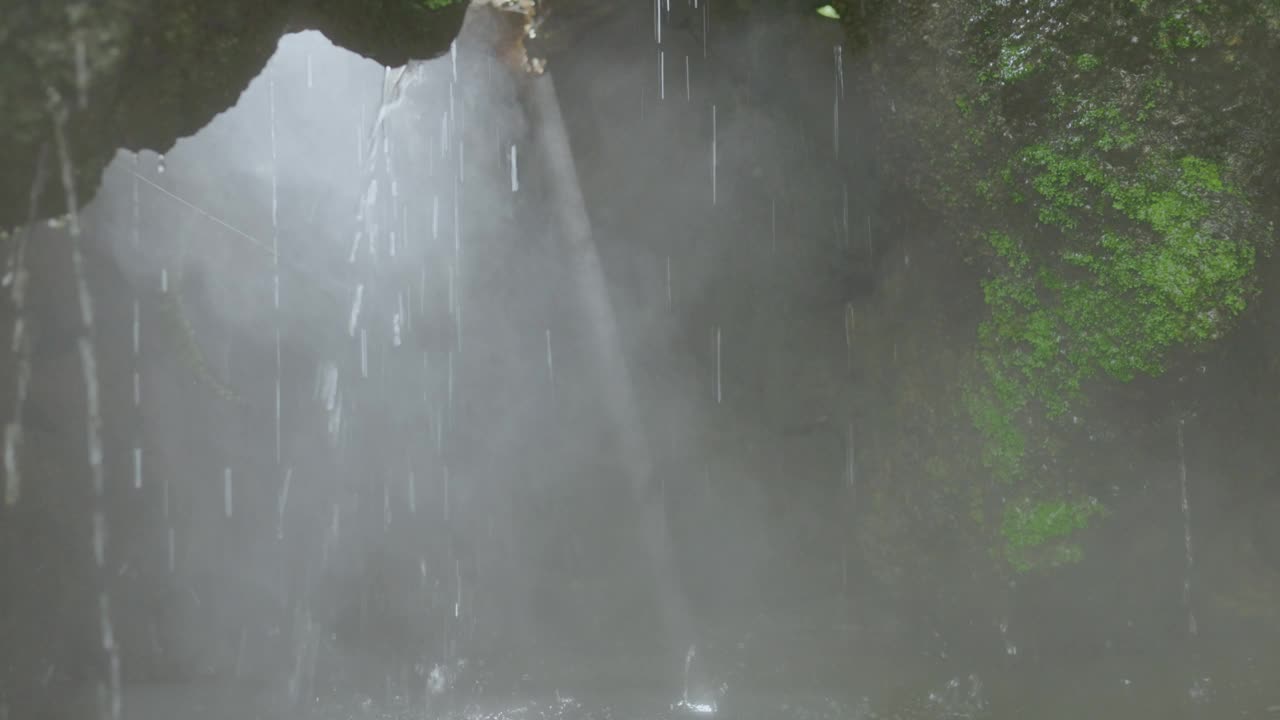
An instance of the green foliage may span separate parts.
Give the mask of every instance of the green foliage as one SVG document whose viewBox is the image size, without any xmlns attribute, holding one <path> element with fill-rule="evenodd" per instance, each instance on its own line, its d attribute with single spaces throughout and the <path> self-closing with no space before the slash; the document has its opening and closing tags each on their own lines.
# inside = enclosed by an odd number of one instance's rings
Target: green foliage
<svg viewBox="0 0 1280 720">
<path fill-rule="evenodd" d="M 996 78 L 1005 83 L 1011 83 L 1029 76 L 1036 71 L 1038 65 L 1035 61 L 1033 55 L 1034 47 L 1029 44 L 1006 44 L 1001 46 L 996 67 Z"/>
<path fill-rule="evenodd" d="M 966 359 L 956 411 L 968 417 L 981 441 L 981 460 L 988 472 L 970 516 L 980 536 L 1003 549 L 998 497 L 1032 497 L 1048 503 L 1074 468 L 1060 449 L 1093 393 L 1108 385 L 1162 372 L 1182 352 L 1222 336 L 1255 292 L 1256 257 L 1271 244 L 1271 231 L 1250 194 L 1268 163 L 1273 113 L 1257 91 L 1270 86 L 1256 74 L 1274 65 L 1280 13 L 1243 0 L 1122 0 L 1108 4 L 1077 0 L 1049 3 L 963 0 L 957 3 L 901 2 L 903 28 L 926 29 L 897 44 L 879 67 L 895 89 L 900 122 L 885 128 L 920 145 L 909 176 L 920 197 L 955 229 L 965 257 L 986 272 L 980 281 L 984 306 L 973 354 Z M 1012 543 L 1023 566 L 1051 566 L 1078 558 L 1080 547 L 1062 539 L 1040 543 Z M 914 57 L 921 44 L 929 51 L 921 57 L 955 59 L 934 73 L 928 62 L 900 70 L 896 58 Z M 909 86 L 919 102 L 904 99 Z"/>
<path fill-rule="evenodd" d="M 1011 386 L 1007 383 L 992 383 L 992 386 L 981 385 L 964 388 L 963 401 L 972 421 L 982 437 L 982 462 L 1000 482 L 1009 483 L 1020 477 L 1027 444 L 1026 435 L 1017 424 L 1017 418 L 1025 402 L 1025 394 L 1018 391 L 1010 392 Z"/>
<path fill-rule="evenodd" d="M 422 7 L 429 10 L 439 10 L 468 0 L 414 0 Z"/>
<path fill-rule="evenodd" d="M 1081 53 L 1075 57 L 1075 64 L 1078 69 L 1082 71 L 1087 72 L 1097 69 L 1101 64 L 1101 60 L 1095 55 L 1088 53 Z"/>
<path fill-rule="evenodd" d="M 1194 8 L 1180 8 L 1171 13 L 1160 21 L 1154 43 L 1156 48 L 1167 53 L 1177 50 L 1203 48 L 1208 46 L 1211 38 L 1208 30 L 1200 15 L 1207 13 L 1207 6 L 1198 3 Z"/>
<path fill-rule="evenodd" d="M 1000 173 L 1004 182 L 1020 182 L 1031 186 L 1039 223 L 1062 236 L 1050 245 L 1032 250 L 1005 230 L 985 234 L 994 273 L 982 283 L 989 316 L 979 327 L 979 360 L 990 390 L 970 393 L 967 407 L 987 446 L 983 459 L 999 480 L 1010 480 L 1019 470 L 1028 444 L 1014 417 L 1034 403 L 1051 419 L 1061 417 L 1082 401 L 1084 385 L 1099 375 L 1126 382 L 1140 373 L 1158 375 L 1169 350 L 1177 344 L 1210 341 L 1246 306 L 1258 246 L 1266 240 L 1250 227 L 1236 237 L 1223 229 L 1231 227 L 1230 202 L 1237 191 L 1224 182 L 1218 164 L 1196 156 L 1147 160 L 1131 176 L 1088 153 L 1071 154 L 1045 143 L 1024 147 L 1012 169 Z"/>
<path fill-rule="evenodd" d="M 1093 498 L 1074 500 L 1059 499 L 1035 501 L 1026 499 L 1006 505 L 1001 526 L 1005 558 L 1016 571 L 1023 573 L 1038 569 L 1047 569 L 1079 561 L 1083 555 L 1079 545 L 1069 541 L 1072 535 L 1088 526 L 1092 518 L 1103 512 L 1103 507 Z"/>
</svg>

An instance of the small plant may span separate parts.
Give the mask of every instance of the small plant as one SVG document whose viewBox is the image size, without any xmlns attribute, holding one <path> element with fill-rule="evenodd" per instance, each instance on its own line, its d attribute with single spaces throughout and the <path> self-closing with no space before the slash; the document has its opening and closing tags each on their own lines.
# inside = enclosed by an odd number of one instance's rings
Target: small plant
<svg viewBox="0 0 1280 720">
<path fill-rule="evenodd" d="M 1089 72 L 1096 69 L 1101 66 L 1101 60 L 1095 55 L 1088 53 L 1083 53 L 1076 56 L 1075 63 L 1078 70 L 1085 72 Z"/>
<path fill-rule="evenodd" d="M 1001 47 L 997 63 L 996 75 L 1003 83 L 1010 83 L 1024 78 L 1032 74 L 1037 69 L 1037 65 L 1032 56 L 1033 46 L 1028 44 L 1018 45 L 1005 44 Z"/>
<path fill-rule="evenodd" d="M 1016 572 L 1024 573 L 1039 569 L 1047 569 L 1077 562 L 1083 557 L 1082 548 L 1069 540 L 1076 532 L 1087 527 L 1094 517 L 1105 512 L 1103 507 L 1094 497 L 1089 499 L 1036 501 L 1026 499 L 1006 505 L 1001 526 L 1005 558 Z"/>
</svg>

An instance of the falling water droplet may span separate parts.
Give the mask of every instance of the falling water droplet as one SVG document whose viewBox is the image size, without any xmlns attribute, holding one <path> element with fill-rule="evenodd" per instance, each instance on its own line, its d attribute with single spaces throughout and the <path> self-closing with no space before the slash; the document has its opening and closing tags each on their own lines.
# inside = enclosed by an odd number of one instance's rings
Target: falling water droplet
<svg viewBox="0 0 1280 720">
<path fill-rule="evenodd" d="M 143 477 L 142 470 L 142 449 L 136 446 L 133 450 L 133 466 L 134 488 L 139 490 L 142 486 Z"/>
</svg>

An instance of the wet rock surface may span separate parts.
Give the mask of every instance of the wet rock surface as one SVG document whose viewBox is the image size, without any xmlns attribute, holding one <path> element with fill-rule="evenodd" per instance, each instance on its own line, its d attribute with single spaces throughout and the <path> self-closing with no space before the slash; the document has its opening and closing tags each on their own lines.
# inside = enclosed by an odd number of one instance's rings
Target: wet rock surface
<svg viewBox="0 0 1280 720">
<path fill-rule="evenodd" d="M 318 29 L 338 44 L 390 67 L 434 57 L 446 51 L 460 28 L 468 3 L 443 4 L 437 11 L 410 0 L 386 0 L 358 4 L 313 0 L 282 2 L 152 2 L 137 0 L 27 2 L 10 0 L 0 10 L 0 104 L 7 109 L 0 121 L 0 150 L 7 162 L 0 179 L 0 227 L 12 228 L 26 221 L 38 165 L 52 168 L 53 120 L 57 113 L 66 113 L 66 133 L 81 203 L 93 198 L 103 169 L 118 149 L 168 151 L 177 139 L 191 135 L 232 105 L 274 52 L 282 33 Z M 44 218 L 67 211 L 60 193 L 45 193 L 37 201 L 35 217 Z"/>
</svg>

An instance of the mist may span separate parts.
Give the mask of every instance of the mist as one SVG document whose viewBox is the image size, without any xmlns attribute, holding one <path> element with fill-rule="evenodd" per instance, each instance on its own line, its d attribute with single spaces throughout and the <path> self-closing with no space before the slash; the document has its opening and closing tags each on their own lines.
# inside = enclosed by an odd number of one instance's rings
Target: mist
<svg viewBox="0 0 1280 720">
<path fill-rule="evenodd" d="M 32 180 L 31 222 L 7 234 L 6 323 L 16 327 L 4 366 L 5 460 L 0 718 L 781 717 L 793 718 L 1264 717 L 1276 710 L 1265 529 L 1230 532 L 1240 503 L 1275 508 L 1273 483 L 1222 480 L 1266 473 L 1271 454 L 1216 451 L 1214 410 L 1187 397 L 1238 403 L 1251 389 L 1194 384 L 1210 360 L 1174 357 L 1170 377 L 1080 411 L 1024 486 L 1002 480 L 965 415 L 983 359 L 969 351 L 994 276 L 930 195 L 954 193 L 917 168 L 933 140 L 897 131 L 927 99 L 928 62 L 899 56 L 806 6 L 734 7 L 684 2 L 593 10 L 566 1 L 526 43 L 546 72 L 522 64 L 524 17 L 476 5 L 447 54 L 390 69 L 340 47 L 315 30 L 285 34 L 265 67 L 227 110 L 165 152 L 118 150 L 91 197 L 80 198 L 62 117 Z M 1050 535 L 1046 552 L 1005 544 L 1012 511 L 1050 491 L 1062 466 L 1066 495 L 1100 519 Z M 67 215 L 38 220 L 42 195 L 67 195 Z M 917 75 L 885 73 L 885 57 L 916 69 Z"/>
</svg>

